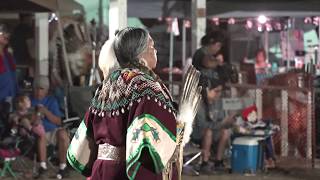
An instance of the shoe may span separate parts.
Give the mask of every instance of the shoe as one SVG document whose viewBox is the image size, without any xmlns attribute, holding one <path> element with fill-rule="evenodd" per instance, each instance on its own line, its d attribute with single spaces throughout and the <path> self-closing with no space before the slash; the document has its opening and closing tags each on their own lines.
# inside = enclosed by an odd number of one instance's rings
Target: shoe
<svg viewBox="0 0 320 180">
<path fill-rule="evenodd" d="M 207 162 L 203 162 L 200 167 L 200 174 L 209 175 L 217 174 L 216 173 L 214 169 L 212 164 Z"/>
<path fill-rule="evenodd" d="M 193 166 L 189 165 L 185 166 L 184 166 L 182 170 L 182 174 L 184 175 L 191 176 L 198 176 L 199 174 L 199 173 Z"/>
<path fill-rule="evenodd" d="M 265 160 L 265 168 L 270 169 L 275 169 L 276 167 L 275 161 L 272 159 L 269 159 Z"/>
<path fill-rule="evenodd" d="M 42 167 L 39 167 L 39 168 L 36 175 L 35 174 L 34 179 L 38 179 L 41 178 L 41 179 L 46 176 L 46 175 L 48 171 L 49 170 Z"/>
<path fill-rule="evenodd" d="M 215 170 L 220 171 L 224 171 L 225 170 L 225 166 L 223 162 L 223 160 L 217 160 L 214 162 L 214 166 Z"/>
<path fill-rule="evenodd" d="M 67 167 L 63 169 L 59 169 L 58 173 L 56 175 L 57 180 L 58 179 L 62 179 L 68 176 L 68 171 Z"/>
</svg>

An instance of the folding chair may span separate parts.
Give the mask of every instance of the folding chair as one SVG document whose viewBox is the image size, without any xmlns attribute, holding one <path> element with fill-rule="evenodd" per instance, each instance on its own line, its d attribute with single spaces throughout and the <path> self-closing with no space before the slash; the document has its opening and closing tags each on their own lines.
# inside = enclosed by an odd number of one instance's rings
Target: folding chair
<svg viewBox="0 0 320 180">
<path fill-rule="evenodd" d="M 17 177 L 16 173 L 12 170 L 11 166 L 11 162 L 15 160 L 20 154 L 20 150 L 18 149 L 0 149 L 0 158 L 4 159 L 4 163 L 3 168 L 1 171 L 0 176 L 3 177 L 8 173 L 15 179 L 17 178 Z"/>
<path fill-rule="evenodd" d="M 8 172 L 15 180 L 17 177 L 17 176 L 15 172 L 12 169 L 11 163 L 16 160 L 19 155 L 20 157 L 21 152 L 19 148 L 18 147 L 18 142 L 17 138 L 13 137 L 11 137 L 4 139 L 1 143 L 0 154 L 0 158 L 3 159 L 3 168 L 0 172 L 0 177 L 4 177 Z"/>
<path fill-rule="evenodd" d="M 184 159 L 188 159 L 187 160 L 183 165 L 183 170 L 185 174 L 197 175 L 198 177 L 199 173 L 194 167 L 190 167 L 189 165 L 198 158 L 200 157 L 202 152 L 201 151 L 200 146 L 192 142 L 189 142 L 184 148 L 184 154 L 183 152 Z"/>
<path fill-rule="evenodd" d="M 73 86 L 75 87 L 69 87 L 67 91 L 66 95 L 64 98 L 65 113 L 65 117 L 63 120 L 63 127 L 65 127 L 70 133 L 70 135 L 73 135 L 77 129 L 89 106 L 91 102 L 95 88 L 96 87 L 77 87 Z"/>
</svg>

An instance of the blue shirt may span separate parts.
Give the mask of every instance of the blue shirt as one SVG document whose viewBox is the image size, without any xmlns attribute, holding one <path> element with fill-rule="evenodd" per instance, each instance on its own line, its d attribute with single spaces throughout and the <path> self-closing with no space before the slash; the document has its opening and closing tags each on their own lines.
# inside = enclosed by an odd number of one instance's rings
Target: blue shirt
<svg viewBox="0 0 320 180">
<path fill-rule="evenodd" d="M 56 97 L 51 96 L 47 96 L 41 100 L 34 99 L 33 97 L 29 98 L 31 99 L 32 106 L 34 107 L 39 104 L 41 104 L 45 106 L 50 112 L 59 117 L 63 116 L 60 110 L 60 106 L 59 108 L 58 101 L 54 98 Z M 53 123 L 46 117 L 45 116 L 42 120 L 42 123 L 44 127 L 46 132 L 49 132 L 54 130 L 59 127 L 59 126 Z"/>
<path fill-rule="evenodd" d="M 5 56 L 5 52 L 3 55 L 3 63 L 5 68 L 5 72 L 0 74 L 0 102 L 3 102 L 7 96 L 8 97 L 11 96 L 11 97 L 15 97 L 17 92 L 17 85 L 16 74 L 14 70 L 11 70 L 8 57 Z"/>
</svg>

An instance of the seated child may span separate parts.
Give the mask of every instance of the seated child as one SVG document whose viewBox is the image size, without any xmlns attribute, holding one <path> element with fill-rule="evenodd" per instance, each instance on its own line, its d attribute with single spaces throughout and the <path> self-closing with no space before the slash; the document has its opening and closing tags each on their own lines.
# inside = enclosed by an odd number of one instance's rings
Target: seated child
<svg viewBox="0 0 320 180">
<path fill-rule="evenodd" d="M 22 95 L 17 97 L 15 105 L 15 112 L 10 115 L 9 118 L 9 123 L 12 124 L 11 134 L 16 134 L 18 131 L 23 134 L 26 134 L 25 130 L 28 132 L 32 132 L 39 137 L 45 136 L 45 131 L 43 126 L 41 122 L 41 114 L 33 109 L 31 107 L 31 102 L 28 96 L 24 95 Z M 23 128 L 19 130 L 19 126 L 23 127 Z"/>
<path fill-rule="evenodd" d="M 241 135 L 264 136 L 267 137 L 265 141 L 266 143 L 265 151 L 266 163 L 266 167 L 269 168 L 274 168 L 275 166 L 275 160 L 273 146 L 271 135 L 280 130 L 279 126 L 275 125 L 273 125 L 270 121 L 259 120 L 257 116 L 257 106 L 253 105 L 246 108 L 242 111 L 242 121 L 237 121 L 236 126 L 236 134 Z"/>
</svg>

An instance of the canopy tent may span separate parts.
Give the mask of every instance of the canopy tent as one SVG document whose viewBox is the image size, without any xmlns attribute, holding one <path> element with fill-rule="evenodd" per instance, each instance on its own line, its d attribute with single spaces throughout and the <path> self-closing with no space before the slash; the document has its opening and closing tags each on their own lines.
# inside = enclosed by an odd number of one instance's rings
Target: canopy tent
<svg viewBox="0 0 320 180">
<path fill-rule="evenodd" d="M 67 16 L 75 14 L 84 14 L 84 9 L 82 5 L 78 3 L 73 0 L 7 0 L 0 3 L 0 13 L 31 13 L 52 12 L 56 12 L 58 17 Z M 41 36 L 41 33 L 38 33 L 36 39 L 38 39 L 38 44 L 41 48 L 43 53 L 37 53 L 37 56 L 42 56 L 36 58 L 40 65 L 35 68 L 42 69 L 46 69 L 47 63 L 45 62 L 40 62 L 46 60 L 48 55 L 46 52 L 48 51 L 47 45 L 43 47 L 41 44 L 46 44 L 49 42 L 45 42 L 48 40 L 46 36 Z M 63 36 L 63 32 L 61 23 L 59 18 L 58 25 L 59 35 L 61 38 L 62 44 L 63 56 L 65 60 L 65 67 L 67 74 L 69 84 L 72 84 L 71 75 L 67 56 L 66 49 Z M 47 33 L 48 25 L 46 19 L 46 15 L 42 15 L 38 14 L 38 21 L 36 21 L 38 23 L 39 31 L 36 32 L 43 32 Z"/>
<path fill-rule="evenodd" d="M 214 16 L 223 18 L 224 17 L 245 17 L 254 16 L 259 13 L 264 12 L 272 16 L 289 16 L 293 17 L 298 16 L 320 15 L 320 1 L 312 0 L 207 0 L 207 16 L 212 17 Z"/>
<path fill-rule="evenodd" d="M 63 15 L 77 13 L 84 13 L 84 9 L 82 5 L 77 2 L 73 0 L 28 0 L 30 1 L 48 8 L 52 11 L 59 11 L 60 15 Z"/>
<path fill-rule="evenodd" d="M 265 12 L 273 16 L 290 16 L 292 17 L 299 16 L 320 15 L 320 1 L 314 0 L 207 0 L 207 17 L 246 17 L 253 16 L 259 12 Z M 182 18 L 191 18 L 191 0 L 152 0 L 154 1 L 146 0 L 128 0 L 128 17 L 152 18 L 156 18 L 160 17 L 167 16 Z"/>
<path fill-rule="evenodd" d="M 320 10 L 318 11 L 232 11 L 219 14 L 212 15 L 208 15 L 208 17 L 212 17 L 212 18 L 216 17 L 221 18 L 242 18 L 253 17 L 257 17 L 262 14 L 268 17 L 297 17 L 316 16 L 320 16 Z"/>
<path fill-rule="evenodd" d="M 28 0 L 7 0 L 5 1 L 1 1 L 0 6 L 0 12 L 3 13 L 7 13 L 18 12 L 22 13 L 33 12 L 49 12 L 52 10 L 48 7 Z"/>
<path fill-rule="evenodd" d="M 128 9 L 127 14 L 128 12 L 128 17 L 152 18 L 157 18 L 165 16 L 168 16 L 182 18 L 189 17 L 191 16 L 190 12 L 191 8 L 191 0 L 128 0 Z"/>
<path fill-rule="evenodd" d="M 73 0 L 5 0 L 7 1 L 2 1 L 0 4 L 0 12 L 3 13 L 21 13 L 42 12 L 50 12 L 59 11 L 61 15 L 69 14 L 72 13 L 76 12 L 83 13 L 84 9 L 82 5 L 78 3 Z"/>
</svg>

